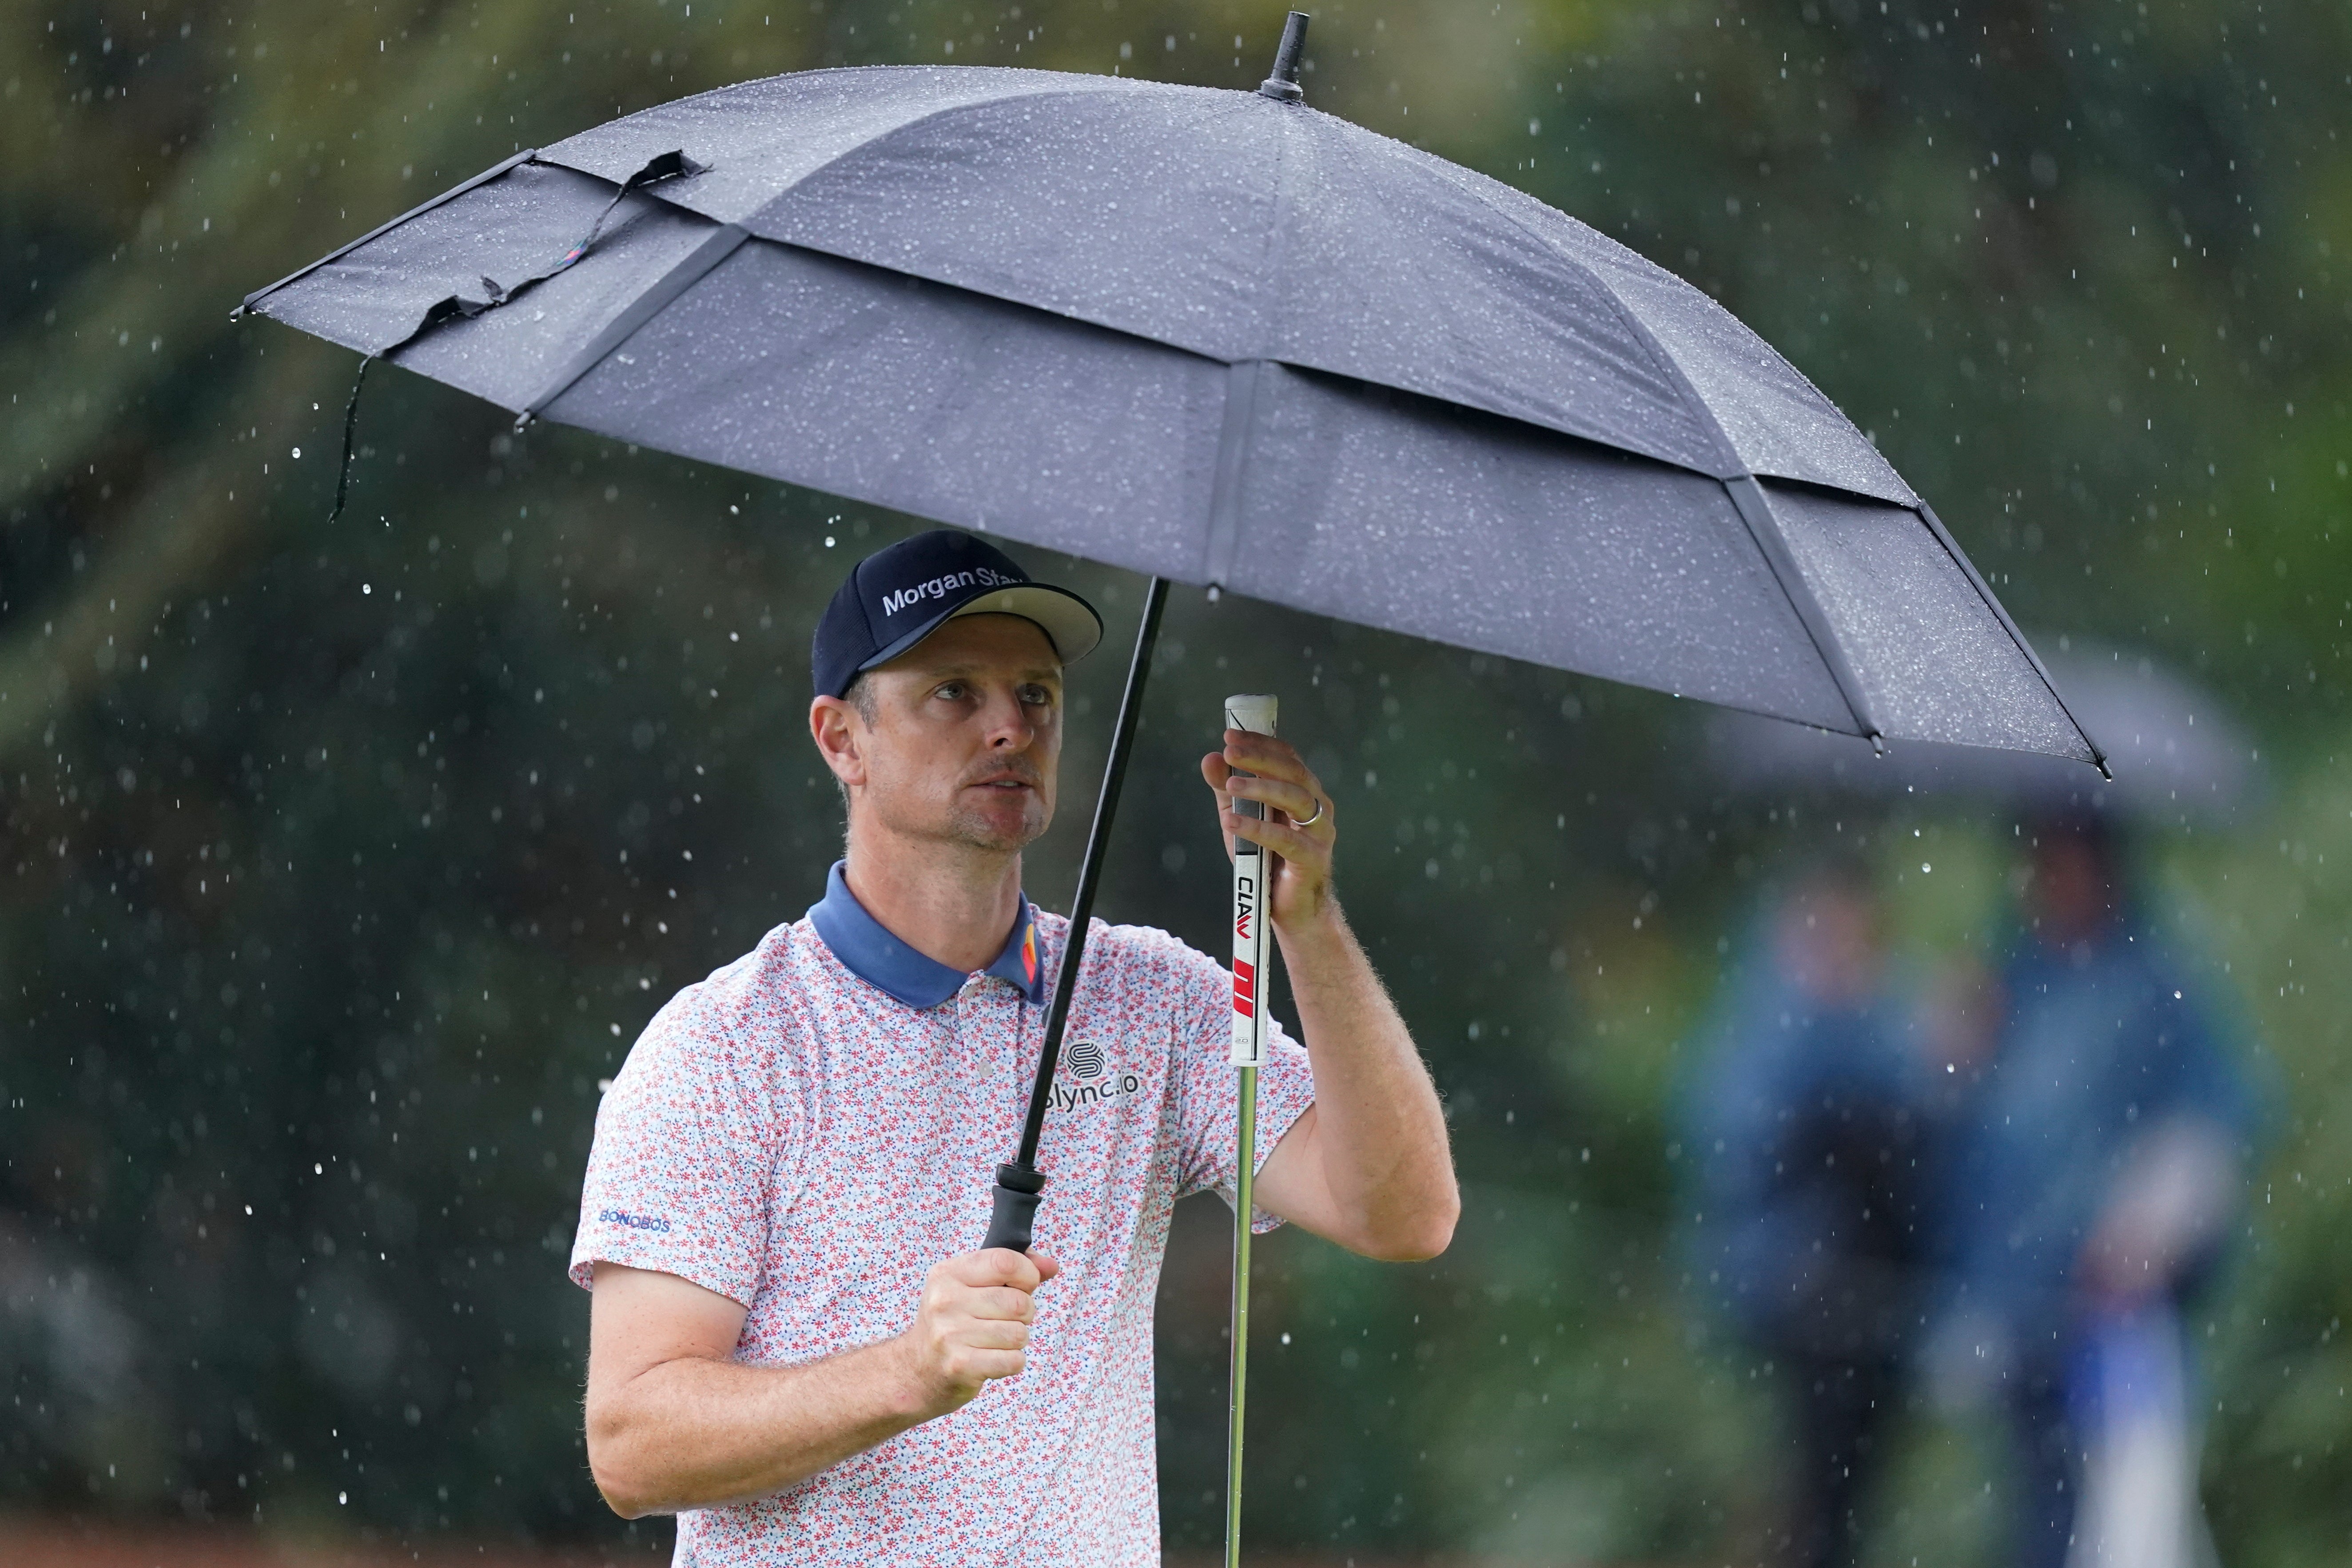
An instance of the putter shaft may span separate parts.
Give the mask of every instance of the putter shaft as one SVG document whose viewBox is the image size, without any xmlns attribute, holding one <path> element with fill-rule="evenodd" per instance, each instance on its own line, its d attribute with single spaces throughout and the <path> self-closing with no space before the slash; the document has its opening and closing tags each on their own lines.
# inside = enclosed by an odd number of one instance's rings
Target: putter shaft
<svg viewBox="0 0 2352 1568">
<path fill-rule="evenodd" d="M 1246 1369 L 1249 1330 L 1249 1303 L 1256 1110 L 1257 1068 L 1246 1067 L 1237 1069 L 1237 1136 L 1238 1173 L 1235 1189 L 1236 1225 L 1234 1247 L 1228 1445 L 1228 1489 L 1225 1556 L 1226 1568 L 1239 1568 Z"/>
<path fill-rule="evenodd" d="M 1258 1068 L 1265 1058 L 1268 969 L 1273 949 L 1268 924 L 1270 881 L 1276 858 L 1245 840 L 1236 841 L 1233 864 L 1234 1008 L 1230 1062 L 1237 1070 L 1235 1219 L 1230 1352 L 1226 1568 L 1239 1568 L 1252 1232 L 1255 1155 Z M 1271 695 L 1237 695 L 1225 700 L 1226 727 L 1270 735 L 1276 731 L 1277 702 Z M 1235 816 L 1263 819 L 1265 808 L 1255 801 L 1237 799 L 1232 804 Z"/>
</svg>

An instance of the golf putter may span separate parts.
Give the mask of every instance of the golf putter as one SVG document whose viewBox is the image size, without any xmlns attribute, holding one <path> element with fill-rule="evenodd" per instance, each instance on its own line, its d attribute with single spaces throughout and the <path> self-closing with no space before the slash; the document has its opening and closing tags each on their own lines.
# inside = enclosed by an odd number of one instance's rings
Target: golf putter
<svg viewBox="0 0 2352 1568">
<path fill-rule="evenodd" d="M 1237 1070 L 1237 1163 L 1232 1300 L 1226 1568 L 1238 1568 L 1240 1532 L 1258 1069 L 1265 1059 L 1267 970 L 1272 948 L 1266 901 L 1274 857 L 1246 840 L 1235 838 L 1233 859 L 1233 1010 L 1229 1061 Z M 1271 695 L 1235 695 L 1224 701 L 1225 728 L 1271 735 L 1276 731 L 1277 700 Z M 1264 819 L 1265 808 L 1259 802 L 1235 799 L 1231 804 L 1235 816 Z"/>
</svg>

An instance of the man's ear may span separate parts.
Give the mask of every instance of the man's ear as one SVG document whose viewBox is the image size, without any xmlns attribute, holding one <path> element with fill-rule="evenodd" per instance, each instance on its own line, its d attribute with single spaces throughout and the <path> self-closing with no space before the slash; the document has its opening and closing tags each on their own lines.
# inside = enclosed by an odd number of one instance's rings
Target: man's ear
<svg viewBox="0 0 2352 1568">
<path fill-rule="evenodd" d="M 866 760 L 863 753 L 864 722 L 853 703 L 830 696 L 819 696 L 813 700 L 808 716 L 812 737 L 825 763 L 844 787 L 862 786 L 866 781 Z"/>
</svg>

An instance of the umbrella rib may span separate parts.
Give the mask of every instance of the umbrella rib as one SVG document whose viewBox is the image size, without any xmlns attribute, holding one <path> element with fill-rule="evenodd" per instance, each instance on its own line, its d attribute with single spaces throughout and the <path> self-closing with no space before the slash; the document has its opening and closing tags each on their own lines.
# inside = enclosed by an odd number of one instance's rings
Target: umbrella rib
<svg viewBox="0 0 2352 1568">
<path fill-rule="evenodd" d="M 1681 366 L 1636 312 L 1631 310 L 1606 279 L 1580 258 L 1562 248 L 1555 240 L 1494 199 L 1473 182 L 1454 178 L 1441 161 L 1425 156 L 1413 162 L 1415 166 L 1484 205 L 1502 220 L 1513 226 L 1590 281 L 1608 300 L 1629 332 L 1653 358 L 1659 371 L 1683 393 L 1685 408 L 1695 411 L 1702 427 L 1715 435 L 1723 472 L 1708 475 L 1717 479 L 1746 471 L 1748 466 L 1727 432 Z"/>
<path fill-rule="evenodd" d="M 1798 565 L 1759 479 L 1750 473 L 1723 480 L 1724 488 L 1777 583 L 1781 588 L 1848 708 L 1860 733 L 1883 752 L 1883 732 L 1868 702 L 1858 676 L 1822 605 Z"/>
<path fill-rule="evenodd" d="M 1243 472 L 1255 420 L 1257 395 L 1268 362 L 1259 359 L 1246 359 L 1230 363 L 1225 384 L 1225 398 L 1215 463 L 1204 548 L 1204 581 L 1221 587 L 1228 584 L 1237 546 Z"/>
<path fill-rule="evenodd" d="M 1095 96 L 1137 87 L 1171 89 L 1181 93 L 1239 99 L 1257 97 L 1228 89 L 1195 89 L 1181 84 L 1147 81 L 1137 79 L 1099 79 L 1120 81 L 1121 88 L 1083 86 L 1094 79 L 1073 73 L 1042 73 L 1059 77 L 1068 74 L 1075 80 L 1041 84 L 1021 90 L 938 104 L 901 120 L 837 151 L 793 177 L 789 184 L 766 194 L 754 208 L 734 220 L 761 238 L 878 266 L 889 266 L 866 256 L 828 250 L 796 237 L 768 233 L 755 226 L 779 204 L 793 195 L 803 183 L 835 167 L 857 153 L 868 152 L 908 131 L 919 129 L 955 115 L 1013 103 L 1066 96 Z M 563 151 L 573 136 L 540 153 L 538 161 L 608 182 L 612 176 L 566 160 Z M 833 69 L 858 71 L 896 70 L 925 68 L 887 67 L 833 68 Z M 719 221 L 713 214 L 679 203 L 671 204 L 713 221 Z M 1220 116 L 1236 111 L 1234 107 L 1213 103 L 1209 106 Z M 945 278 L 929 278 L 929 281 L 962 287 Z M 950 68 L 946 69 L 1009 68 Z M 599 126 L 581 134 L 593 134 Z M 909 278 L 925 276 L 908 271 Z M 712 93 L 730 90 L 722 87 Z M 694 101 L 692 97 L 677 102 Z"/>
<path fill-rule="evenodd" d="M 1974 565 L 1924 498 L 1919 504 L 1919 515 L 2014 644 L 2021 651 L 2053 699 L 2090 751 L 2093 763 L 2106 780 L 2113 781 L 2107 755 L 2068 705 L 2042 661 Z"/>
<path fill-rule="evenodd" d="M 1856 672 L 1821 602 L 1796 563 L 1758 479 L 1680 365 L 1639 315 L 1630 310 L 1606 279 L 1467 181 L 1454 179 L 1443 169 L 1420 165 L 1521 229 L 1591 281 L 1612 303 L 1619 316 L 1685 395 L 1685 399 L 1712 430 L 1738 472 L 1721 480 L 1769 569 L 1801 622 L 1863 735 L 1883 750 L 1883 735 Z M 2106 755 L 2067 705 L 2040 658 L 1923 497 L 1914 492 L 1916 511 L 2021 652 L 2087 748 L 2103 776 L 2111 778 Z M 1818 388 L 1798 370 L 1806 386 L 1821 395 Z"/>
<path fill-rule="evenodd" d="M 1221 89 L 1184 89 L 1183 84 L 1150 82 L 1141 79 L 1117 79 L 1118 87 L 1089 85 L 1112 80 L 1083 73 L 1033 70 L 1029 68 L 982 68 L 1006 70 L 1012 74 L 1050 76 L 1056 79 L 1008 91 L 934 103 L 918 113 L 890 122 L 883 131 L 844 150 L 852 151 L 904 129 L 967 109 L 1069 94 L 1117 92 L 1140 86 L 1162 86 L 1203 92 Z M 541 161 L 610 182 L 611 175 L 566 159 L 578 156 L 565 151 L 571 144 L 637 118 L 632 115 L 587 128 L 541 151 Z M 879 75 L 895 72 L 960 72 L 976 68 L 884 66 L 824 68 L 791 74 L 802 79 L 845 75 Z M 750 84 L 739 82 L 706 90 L 653 107 L 646 112 L 671 110 L 737 90 Z M 781 135 L 742 146 L 732 162 L 736 163 L 790 142 L 790 136 Z"/>
<path fill-rule="evenodd" d="M 688 289 L 730 256 L 751 237 L 737 224 L 719 225 L 698 246 L 635 299 L 566 363 L 557 374 L 517 413 L 516 428 L 524 427 Z"/>
<path fill-rule="evenodd" d="M 275 282 L 247 296 L 233 314 L 249 313 L 259 300 L 325 267 L 414 218 L 440 206 L 539 155 L 536 149 L 525 149 L 487 169 L 446 192 L 417 205 Z"/>
<path fill-rule="evenodd" d="M 1729 473 L 1717 475 L 1771 573 L 1799 618 L 1861 733 L 1883 749 L 1882 734 L 1858 676 L 1824 609 L 1793 558 L 1759 482 L 1709 405 L 1646 322 L 1629 308 L 1605 278 L 1470 184 L 1448 178 L 1441 170 L 1434 173 L 1528 235 L 1586 277 L 1611 302 L 1624 325 L 1656 360 L 1661 369 L 1682 392 L 1684 404 L 1714 435 Z"/>
<path fill-rule="evenodd" d="M 1228 583 L 1237 552 L 1244 473 L 1255 421 L 1260 388 L 1266 378 L 1268 359 L 1261 356 L 1230 361 L 1204 543 L 1204 578 L 1222 587 Z M 1287 197 L 1290 167 L 1288 121 L 1283 121 L 1274 138 L 1269 219 L 1261 241 L 1260 269 L 1279 289 L 1281 258 L 1287 247 L 1286 225 L 1294 208 Z M 1279 341 L 1268 311 L 1280 308 L 1260 300 L 1256 337 L 1263 349 Z"/>
<path fill-rule="evenodd" d="M 1626 305 L 1605 278 L 1472 184 L 1449 178 L 1441 169 L 1431 171 L 1526 233 L 1589 279 L 1609 300 L 1624 324 L 1684 395 L 1683 402 L 1713 433 L 1730 474 L 1710 476 L 1721 482 L 1774 578 L 1795 612 L 1862 735 L 1883 748 L 1882 733 L 1857 675 L 1825 611 L 1799 568 L 1758 481 L 1720 422 L 1682 367 L 1642 319 Z"/>
<path fill-rule="evenodd" d="M 1628 306 L 1602 273 L 1560 247 L 1555 240 L 1497 202 L 1469 181 L 1454 179 L 1441 159 L 1432 172 L 1478 201 L 1574 268 L 1607 297 L 1626 326 L 1645 346 L 1666 374 L 1682 389 L 1707 426 L 1717 434 L 1732 472 L 1749 472 L 1750 467 L 1706 400 L 1700 395 L 1681 365 L 1641 316 Z M 1831 411 L 1842 415 L 1842 411 L 1801 369 L 1759 335 L 1759 342 L 1769 350 Z M 1590 230 L 1603 243 L 1614 246 L 1645 264 L 1655 266 L 1637 252 L 1597 230 Z M 1916 500 L 1916 493 L 1898 473 L 1893 474 L 1905 493 Z M 1690 286 L 1669 268 L 1659 267 L 1659 270 Z M 1574 222 L 1572 215 L 1559 214 Z"/>
</svg>

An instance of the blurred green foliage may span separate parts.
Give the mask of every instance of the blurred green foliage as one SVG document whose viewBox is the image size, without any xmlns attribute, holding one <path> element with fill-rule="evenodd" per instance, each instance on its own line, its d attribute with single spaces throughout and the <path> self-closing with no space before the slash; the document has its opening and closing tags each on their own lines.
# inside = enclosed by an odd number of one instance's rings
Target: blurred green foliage
<svg viewBox="0 0 2352 1568">
<path fill-rule="evenodd" d="M 352 510 L 324 526 L 351 359 L 227 310 L 241 295 L 520 146 L 721 82 L 828 64 L 954 60 L 1254 85 L 1282 22 L 1278 7 L 1115 0 L 516 0 L 479 4 L 87 1 L 0 9 L 0 1499 L 17 1506 L 262 1521 L 263 1528 L 630 1542 L 588 1486 L 576 1428 L 585 1301 L 561 1276 L 597 1087 L 659 1002 L 810 902 L 838 837 L 837 805 L 799 736 L 807 632 L 844 563 L 913 522 L 551 429 L 513 438 L 496 412 L 407 376 L 379 374 L 362 416 Z M 1311 102 L 1523 185 L 1710 289 L 1811 374 L 1926 491 L 2025 624 L 2145 647 L 2227 694 L 2258 734 L 2276 787 L 2243 830 L 2146 845 L 2164 908 L 2244 998 L 2286 1092 L 2233 1279 L 2210 1315 L 2208 1500 L 2228 1562 L 2340 1562 L 2352 1531 L 2341 1234 L 2352 1187 L 2347 638 L 2352 510 L 2352 11 L 2327 4 L 1409 3 L 1318 8 L 1307 79 Z M 1223 691 L 1268 688 L 1341 804 L 1349 900 L 1448 1091 L 1469 1201 L 1455 1249 L 1426 1268 L 1375 1268 L 1286 1233 L 1265 1247 L 1251 1532 L 1268 1547 L 1697 1560 L 1737 1550 L 1770 1514 L 1777 1439 L 1758 1370 L 1712 1342 L 1685 1289 L 1674 1241 L 1677 1054 L 1773 868 L 1839 828 L 1880 848 L 1915 948 L 2000 941 L 2007 828 L 1964 812 L 1733 796 L 1709 775 L 1686 705 L 1254 606 L 1177 603 L 1104 906 L 1208 942 L 1222 918 L 1210 824 L 1186 779 Z M 1213 1541 L 1223 1407 L 1222 1213 L 1192 1205 L 1171 1256 L 1161 1336 L 1165 1512 L 1171 1546 Z M 1885 1520 L 1884 1560 L 1991 1561 L 1983 1435 L 1920 1426 Z M 1118 670 L 1083 668 L 1070 792 L 1086 793 Z M 1069 811 L 1032 863 L 1033 891 L 1065 898 L 1084 813 Z M 1079 563 L 1048 565 L 1125 622 L 1138 585 Z M 1888 846 L 1916 830 L 1955 875 L 1914 878 Z"/>
</svg>

